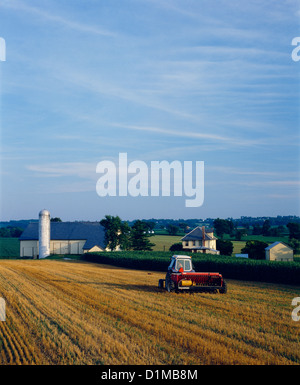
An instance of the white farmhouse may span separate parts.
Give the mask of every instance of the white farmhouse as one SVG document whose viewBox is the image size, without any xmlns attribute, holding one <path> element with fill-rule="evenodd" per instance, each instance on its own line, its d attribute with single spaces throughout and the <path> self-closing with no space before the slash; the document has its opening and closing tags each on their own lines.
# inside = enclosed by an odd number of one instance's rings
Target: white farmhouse
<svg viewBox="0 0 300 385">
<path fill-rule="evenodd" d="M 213 254 L 221 254 L 216 248 L 216 242 L 217 238 L 214 236 L 212 228 L 206 230 L 204 225 L 202 228 L 198 226 L 186 235 L 181 239 L 182 243 L 183 250 L 187 251 L 204 253 Z"/>
</svg>

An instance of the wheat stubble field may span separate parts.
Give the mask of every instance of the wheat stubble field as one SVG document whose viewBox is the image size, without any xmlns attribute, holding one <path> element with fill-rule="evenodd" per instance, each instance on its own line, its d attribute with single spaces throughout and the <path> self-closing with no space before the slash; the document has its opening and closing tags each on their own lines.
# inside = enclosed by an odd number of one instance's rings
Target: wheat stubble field
<svg viewBox="0 0 300 385">
<path fill-rule="evenodd" d="M 0 364 L 151 364 L 300 364 L 300 323 L 291 319 L 291 300 L 299 294 L 299 287 L 248 282 L 228 281 L 229 290 L 226 295 L 214 294 L 168 293 L 157 288 L 157 280 L 163 277 L 163 273 L 130 270 L 84 262 L 44 260 L 2 260 L 0 264 L 0 295 L 6 300 L 6 322 L 0 322 Z"/>
</svg>

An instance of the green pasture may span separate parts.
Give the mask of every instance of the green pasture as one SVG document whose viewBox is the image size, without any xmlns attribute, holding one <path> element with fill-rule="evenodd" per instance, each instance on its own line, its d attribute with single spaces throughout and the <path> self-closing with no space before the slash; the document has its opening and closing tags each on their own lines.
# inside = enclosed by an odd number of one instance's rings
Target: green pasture
<svg viewBox="0 0 300 385">
<path fill-rule="evenodd" d="M 12 258 L 12 259 L 20 256 L 20 250 L 19 239 L 17 238 L 0 238 L 0 258 Z"/>
</svg>

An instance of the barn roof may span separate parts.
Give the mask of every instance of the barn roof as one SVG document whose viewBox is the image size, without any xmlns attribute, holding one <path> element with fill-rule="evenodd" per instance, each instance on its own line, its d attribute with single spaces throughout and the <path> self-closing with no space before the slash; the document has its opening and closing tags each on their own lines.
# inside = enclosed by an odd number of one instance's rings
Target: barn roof
<svg viewBox="0 0 300 385">
<path fill-rule="evenodd" d="M 51 222 L 50 227 L 50 240 L 86 240 L 83 249 L 90 249 L 95 246 L 98 246 L 104 249 L 106 247 L 105 236 L 105 230 L 103 226 L 98 222 Z M 38 240 L 39 236 L 39 222 L 30 223 L 21 235 L 19 239 L 20 241 L 25 240 Z"/>
<path fill-rule="evenodd" d="M 267 247 L 266 246 L 265 250 L 269 250 L 278 245 L 279 244 L 281 244 L 285 246 L 290 249 L 292 249 L 291 247 L 282 242 L 278 241 L 276 242 L 275 242 L 271 244 Z"/>
<path fill-rule="evenodd" d="M 202 240 L 202 228 L 199 226 L 198 226 L 186 235 L 181 239 L 183 241 Z M 206 229 L 205 234 L 205 240 L 211 240 L 218 239 L 213 236 L 208 235 Z M 214 232 L 210 229 L 209 232 L 210 233 Z"/>
</svg>

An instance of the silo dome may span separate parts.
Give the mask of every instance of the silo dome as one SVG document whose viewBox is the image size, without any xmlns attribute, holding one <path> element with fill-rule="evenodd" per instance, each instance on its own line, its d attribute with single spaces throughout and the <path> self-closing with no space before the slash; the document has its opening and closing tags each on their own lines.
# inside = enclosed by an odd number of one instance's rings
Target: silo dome
<svg viewBox="0 0 300 385">
<path fill-rule="evenodd" d="M 50 212 L 48 210 L 44 209 L 40 211 L 39 216 L 44 216 L 42 215 L 49 216 L 50 216 Z"/>
</svg>

